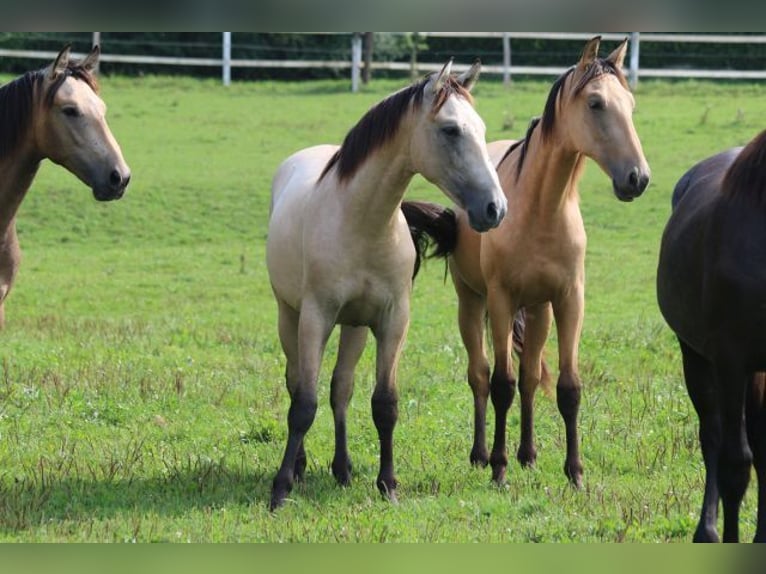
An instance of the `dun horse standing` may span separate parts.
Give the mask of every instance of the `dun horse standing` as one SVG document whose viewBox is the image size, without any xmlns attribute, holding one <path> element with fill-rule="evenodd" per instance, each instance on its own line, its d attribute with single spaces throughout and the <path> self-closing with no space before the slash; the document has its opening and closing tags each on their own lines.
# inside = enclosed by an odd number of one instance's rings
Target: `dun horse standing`
<svg viewBox="0 0 766 574">
<path fill-rule="evenodd" d="M 512 320 L 522 308 L 525 312 L 524 349 L 520 356 L 521 438 L 516 458 L 524 466 L 533 465 L 537 456 L 533 431 L 533 401 L 538 384 L 547 383 L 542 355 L 553 317 L 557 326 L 560 370 L 557 387 L 557 404 L 566 426 L 567 455 L 563 471 L 573 484 L 580 486 L 583 469 L 579 453 L 577 422 L 582 387 L 578 371 L 578 349 L 584 310 L 584 264 L 586 235 L 579 206 L 578 183 L 589 156 L 612 178 L 614 194 L 622 201 L 630 201 L 642 194 L 649 181 L 649 169 L 632 121 L 634 100 L 621 69 L 628 41 L 622 42 L 606 59 L 598 58 L 599 36 L 586 43 L 580 61 L 554 82 L 540 120 L 532 122 L 524 140 L 488 144 L 494 158 L 505 148 L 497 171 L 508 202 L 508 214 L 499 227 L 481 236 L 468 228 L 463 210 L 450 211 L 433 205 L 405 204 L 410 224 L 434 236 L 438 253 L 449 255 L 449 268 L 459 300 L 459 327 L 468 355 L 468 381 L 474 394 L 475 416 L 474 441 L 470 457 L 472 464 L 491 464 L 493 479 L 500 484 L 505 478 L 508 460 L 506 445 L 506 419 L 515 391 L 511 351 Z M 486 405 L 490 394 L 496 415 L 493 448 L 488 457 L 485 436 Z M 491 377 L 484 346 L 484 318 L 488 311 L 494 351 L 494 369 Z"/>
<path fill-rule="evenodd" d="M 98 46 L 82 61 L 70 60 L 70 47 L 65 47 L 50 66 L 39 71 L 29 72 L 0 88 L 0 327 L 4 321 L 4 301 L 12 286 L 20 261 L 20 252 L 15 223 L 16 213 L 37 172 L 41 161 L 47 158 L 69 170 L 92 189 L 95 199 L 102 201 L 117 199 L 122 196 L 130 178 L 130 171 L 105 120 L 106 107 L 97 94 L 99 86 L 93 73 L 99 57 Z"/>
<path fill-rule="evenodd" d="M 393 465 L 393 432 L 397 417 L 396 368 L 409 321 L 409 301 L 416 253 L 408 227 L 399 207 L 412 175 L 420 173 L 466 210 L 471 227 L 478 232 L 497 226 L 506 212 L 506 202 L 486 149 L 484 124 L 473 107 L 469 91 L 478 77 L 479 63 L 457 78 L 450 74 L 450 62 L 441 71 L 390 96 L 369 110 L 347 135 L 341 147 L 324 145 L 301 150 L 280 164 L 272 185 L 272 205 L 267 246 L 268 271 L 278 307 L 278 334 L 286 357 L 286 381 L 291 400 L 288 416 L 288 438 L 283 460 L 273 483 L 270 509 L 279 507 L 306 466 L 304 437 L 313 422 L 317 406 L 317 375 L 327 340 L 335 324 L 342 324 L 337 362 L 331 380 L 331 402 L 335 424 L 336 440 L 332 471 L 339 484 L 349 483 L 351 466 L 347 450 L 345 414 L 353 386 L 353 372 L 365 345 L 368 327 L 376 338 L 376 383 L 372 398 L 372 412 L 380 442 L 380 468 L 376 483 L 382 493 L 394 501 L 396 484 Z"/>
<path fill-rule="evenodd" d="M 719 497 L 723 506 L 723 541 L 738 542 L 739 507 L 749 482 L 751 463 L 755 466 L 758 482 L 758 508 L 755 541 L 766 542 L 766 415 L 764 402 L 766 359 L 766 134 L 765 130 L 744 147 L 731 149 L 698 163 L 679 180 L 673 193 L 673 210 L 662 238 L 657 277 L 657 294 L 661 311 L 680 343 L 687 390 L 699 418 L 699 437 L 706 473 L 704 497 L 694 542 L 718 542 L 717 522 Z"/>
</svg>

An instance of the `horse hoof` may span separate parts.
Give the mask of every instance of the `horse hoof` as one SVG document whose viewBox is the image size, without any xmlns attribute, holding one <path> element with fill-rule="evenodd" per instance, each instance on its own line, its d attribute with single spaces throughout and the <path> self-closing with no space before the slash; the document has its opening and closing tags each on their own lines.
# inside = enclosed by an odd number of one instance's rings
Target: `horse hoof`
<svg viewBox="0 0 766 574">
<path fill-rule="evenodd" d="M 283 490 L 273 490 L 272 493 L 269 505 L 269 511 L 272 512 L 283 506 L 288 493 L 287 491 Z"/>
<path fill-rule="evenodd" d="M 484 468 L 488 465 L 489 461 L 489 457 L 486 449 L 472 449 L 470 456 L 470 461 L 471 465 L 475 467 Z"/>
<path fill-rule="evenodd" d="M 517 460 L 522 468 L 530 468 L 535 466 L 537 455 L 536 449 L 533 447 L 529 449 L 522 449 L 521 446 L 517 452 Z"/>
<path fill-rule="evenodd" d="M 500 466 L 498 467 L 493 467 L 492 472 L 492 480 L 496 485 L 501 486 L 505 484 L 506 480 L 506 466 Z"/>
<path fill-rule="evenodd" d="M 351 483 L 352 465 L 350 461 L 343 463 L 344 462 L 337 463 L 333 462 L 332 467 L 332 473 L 338 484 L 343 487 L 349 486 Z"/>
<path fill-rule="evenodd" d="M 701 524 L 696 530 L 693 539 L 693 543 L 716 543 L 720 542 L 719 536 L 715 527 L 707 527 Z M 756 537 L 757 540 L 757 534 Z"/>
<path fill-rule="evenodd" d="M 381 479 L 379 478 L 376 482 L 379 491 L 383 497 L 394 503 L 399 502 L 397 501 L 396 492 L 397 482 L 395 478 L 389 479 Z"/>
<path fill-rule="evenodd" d="M 570 464 L 566 463 L 564 469 L 565 474 L 574 488 L 578 489 L 578 490 L 582 488 L 582 484 L 583 468 L 580 463 Z"/>
</svg>

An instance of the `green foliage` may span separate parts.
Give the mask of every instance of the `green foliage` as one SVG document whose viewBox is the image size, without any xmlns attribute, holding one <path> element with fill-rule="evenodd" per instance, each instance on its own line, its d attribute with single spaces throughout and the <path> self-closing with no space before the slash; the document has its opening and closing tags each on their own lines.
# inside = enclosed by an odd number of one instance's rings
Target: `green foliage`
<svg viewBox="0 0 766 574">
<path fill-rule="evenodd" d="M 506 487 L 491 486 L 489 471 L 469 468 L 473 402 L 464 377 L 466 362 L 456 325 L 456 298 L 440 264 L 425 265 L 414 288 L 412 323 L 399 371 L 400 415 L 395 435 L 395 459 L 401 487 L 398 507 L 382 501 L 374 487 L 379 451 L 369 403 L 375 369 L 372 343 L 362 357 L 349 416 L 349 445 L 355 472 L 351 488 L 337 488 L 329 470 L 333 443 L 328 379 L 337 339 L 331 339 L 320 383 L 320 408 L 307 440 L 308 472 L 283 509 L 272 517 L 267 510 L 270 484 L 283 453 L 288 403 L 274 305 L 263 261 L 271 176 L 280 161 L 301 146 L 338 141 L 370 106 L 402 85 L 401 81 L 375 81 L 358 94 L 349 94 L 347 82 L 259 83 L 236 82 L 226 90 L 216 82 L 148 75 L 140 78 L 108 77 L 101 82 L 110 124 L 134 173 L 127 195 L 118 202 L 100 205 L 74 176 L 46 161 L 17 218 L 24 257 L 18 281 L 6 305 L 7 327 L 0 335 L 0 541 L 690 541 L 702 495 L 702 463 L 697 444 L 696 418 L 684 390 L 677 347 L 657 310 L 653 288 L 657 251 L 675 180 L 696 160 L 721 149 L 746 142 L 762 128 L 766 99 L 762 84 L 641 83 L 635 119 L 654 176 L 645 196 L 627 206 L 615 200 L 607 177 L 591 162 L 581 186 L 582 208 L 589 234 L 586 317 L 580 355 L 585 388 L 581 413 L 585 487 L 573 492 L 563 475 L 564 429 L 554 401 L 541 395 L 537 401 L 538 467 L 524 472 L 512 463 Z M 491 139 L 523 136 L 528 118 L 541 112 L 550 83 L 517 81 L 511 90 L 484 79 L 474 91 Z M 743 537 L 753 536 L 756 494 L 752 486 L 743 510 Z M 437 190 L 416 177 L 409 196 L 447 202 Z M 518 400 L 508 421 L 511 455 L 518 442 Z M 555 368 L 555 335 L 546 354 Z"/>
</svg>

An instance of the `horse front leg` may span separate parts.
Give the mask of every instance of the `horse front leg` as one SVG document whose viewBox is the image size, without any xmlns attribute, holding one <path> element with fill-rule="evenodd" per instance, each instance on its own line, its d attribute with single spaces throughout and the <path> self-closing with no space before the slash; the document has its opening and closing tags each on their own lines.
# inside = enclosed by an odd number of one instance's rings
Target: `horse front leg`
<svg viewBox="0 0 766 574">
<path fill-rule="evenodd" d="M 517 458 L 522 467 L 529 467 L 535 464 L 537 456 L 534 435 L 534 395 L 543 377 L 542 364 L 542 357 L 544 346 L 548 336 L 552 319 L 551 305 L 545 304 L 526 308 L 523 347 L 520 358 L 519 381 L 518 385 L 521 403 L 521 432 Z"/>
<path fill-rule="evenodd" d="M 371 401 L 372 415 L 378 434 L 380 445 L 380 466 L 376 484 L 381 494 L 393 502 L 397 501 L 396 493 L 397 481 L 395 477 L 393 458 L 393 433 L 398 417 L 398 397 L 396 385 L 396 377 L 399 358 L 409 325 L 409 300 L 406 299 L 388 313 L 386 317 L 373 329 L 377 341 L 376 356 L 376 383 Z"/>
<path fill-rule="evenodd" d="M 582 487 L 583 466 L 580 458 L 578 428 L 578 418 L 582 387 L 578 369 L 578 359 L 579 343 L 584 313 L 584 282 L 578 281 L 567 294 L 553 304 L 553 310 L 556 322 L 559 347 L 559 366 L 560 370 L 557 386 L 557 406 L 565 424 L 567 452 L 564 467 L 565 474 L 575 488 Z"/>
<path fill-rule="evenodd" d="M 338 483 L 342 486 L 350 485 L 352 466 L 348 452 L 347 443 L 346 412 L 354 387 L 354 371 L 366 344 L 368 331 L 368 327 L 353 327 L 344 325 L 341 329 L 337 361 L 333 373 L 331 383 L 331 399 L 335 429 L 335 452 L 331 467 L 333 475 Z"/>
<path fill-rule="evenodd" d="M 289 350 L 287 371 L 291 402 L 288 414 L 288 438 L 282 462 L 273 482 L 270 504 L 270 510 L 274 510 L 281 506 L 292 488 L 296 471 L 300 473 L 305 465 L 305 453 L 303 447 L 303 440 L 313 422 L 317 408 L 317 391 L 316 386 L 320 364 L 326 343 L 333 326 L 333 315 L 322 311 L 321 307 L 312 302 L 304 303 L 297 321 L 297 329 L 295 323 L 295 315 L 284 315 L 285 321 L 283 326 L 283 309 L 284 305 L 280 304 L 280 339 L 284 335 L 288 340 L 286 355 Z M 297 355 L 298 377 L 292 378 L 291 365 L 295 364 Z M 297 337 L 291 338 L 292 333 L 297 333 Z"/>
<path fill-rule="evenodd" d="M 719 495 L 718 484 L 718 460 L 721 444 L 721 421 L 718 409 L 717 392 L 712 366 L 705 358 L 679 339 L 682 356 L 685 382 L 688 393 L 699 419 L 699 438 L 705 469 L 705 488 L 699 521 L 693 537 L 693 542 L 720 542 L 717 527 Z"/>
<path fill-rule="evenodd" d="M 489 456 L 486 443 L 486 409 L 490 391 L 490 370 L 485 350 L 484 335 L 484 323 L 486 311 L 486 303 L 484 297 L 478 294 L 468 287 L 453 270 L 452 276 L 456 291 L 458 295 L 458 319 L 460 334 L 468 356 L 467 378 L 474 397 L 474 424 L 473 443 L 470 455 L 470 463 L 475 466 L 485 467 L 489 461 Z"/>
<path fill-rule="evenodd" d="M 500 287 L 489 288 L 487 299 L 494 351 L 494 367 L 490 384 L 490 393 L 495 413 L 495 424 L 493 445 L 490 457 L 490 462 L 492 469 L 492 480 L 498 484 L 504 484 L 508 462 L 506 442 L 506 434 L 507 414 L 514 398 L 516 381 L 513 376 L 511 351 L 512 341 L 512 320 L 516 310 L 511 303 L 508 293 Z"/>
</svg>

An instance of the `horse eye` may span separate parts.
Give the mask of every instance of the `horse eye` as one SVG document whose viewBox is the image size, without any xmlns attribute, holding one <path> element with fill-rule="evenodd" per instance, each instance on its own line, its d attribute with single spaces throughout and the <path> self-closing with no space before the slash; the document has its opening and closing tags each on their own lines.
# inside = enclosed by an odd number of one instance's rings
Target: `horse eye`
<svg viewBox="0 0 766 574">
<path fill-rule="evenodd" d="M 599 98 L 596 98 L 589 100 L 588 105 L 590 109 L 595 110 L 601 110 L 605 109 L 605 104 L 603 100 Z"/>
<path fill-rule="evenodd" d="M 441 128 L 442 133 L 447 136 L 453 138 L 451 137 L 456 137 L 460 135 L 460 130 L 458 126 L 453 125 L 449 125 Z"/>
<path fill-rule="evenodd" d="M 67 106 L 62 109 L 63 114 L 68 117 L 73 118 L 79 117 L 81 114 L 79 109 L 75 106 Z"/>
</svg>

